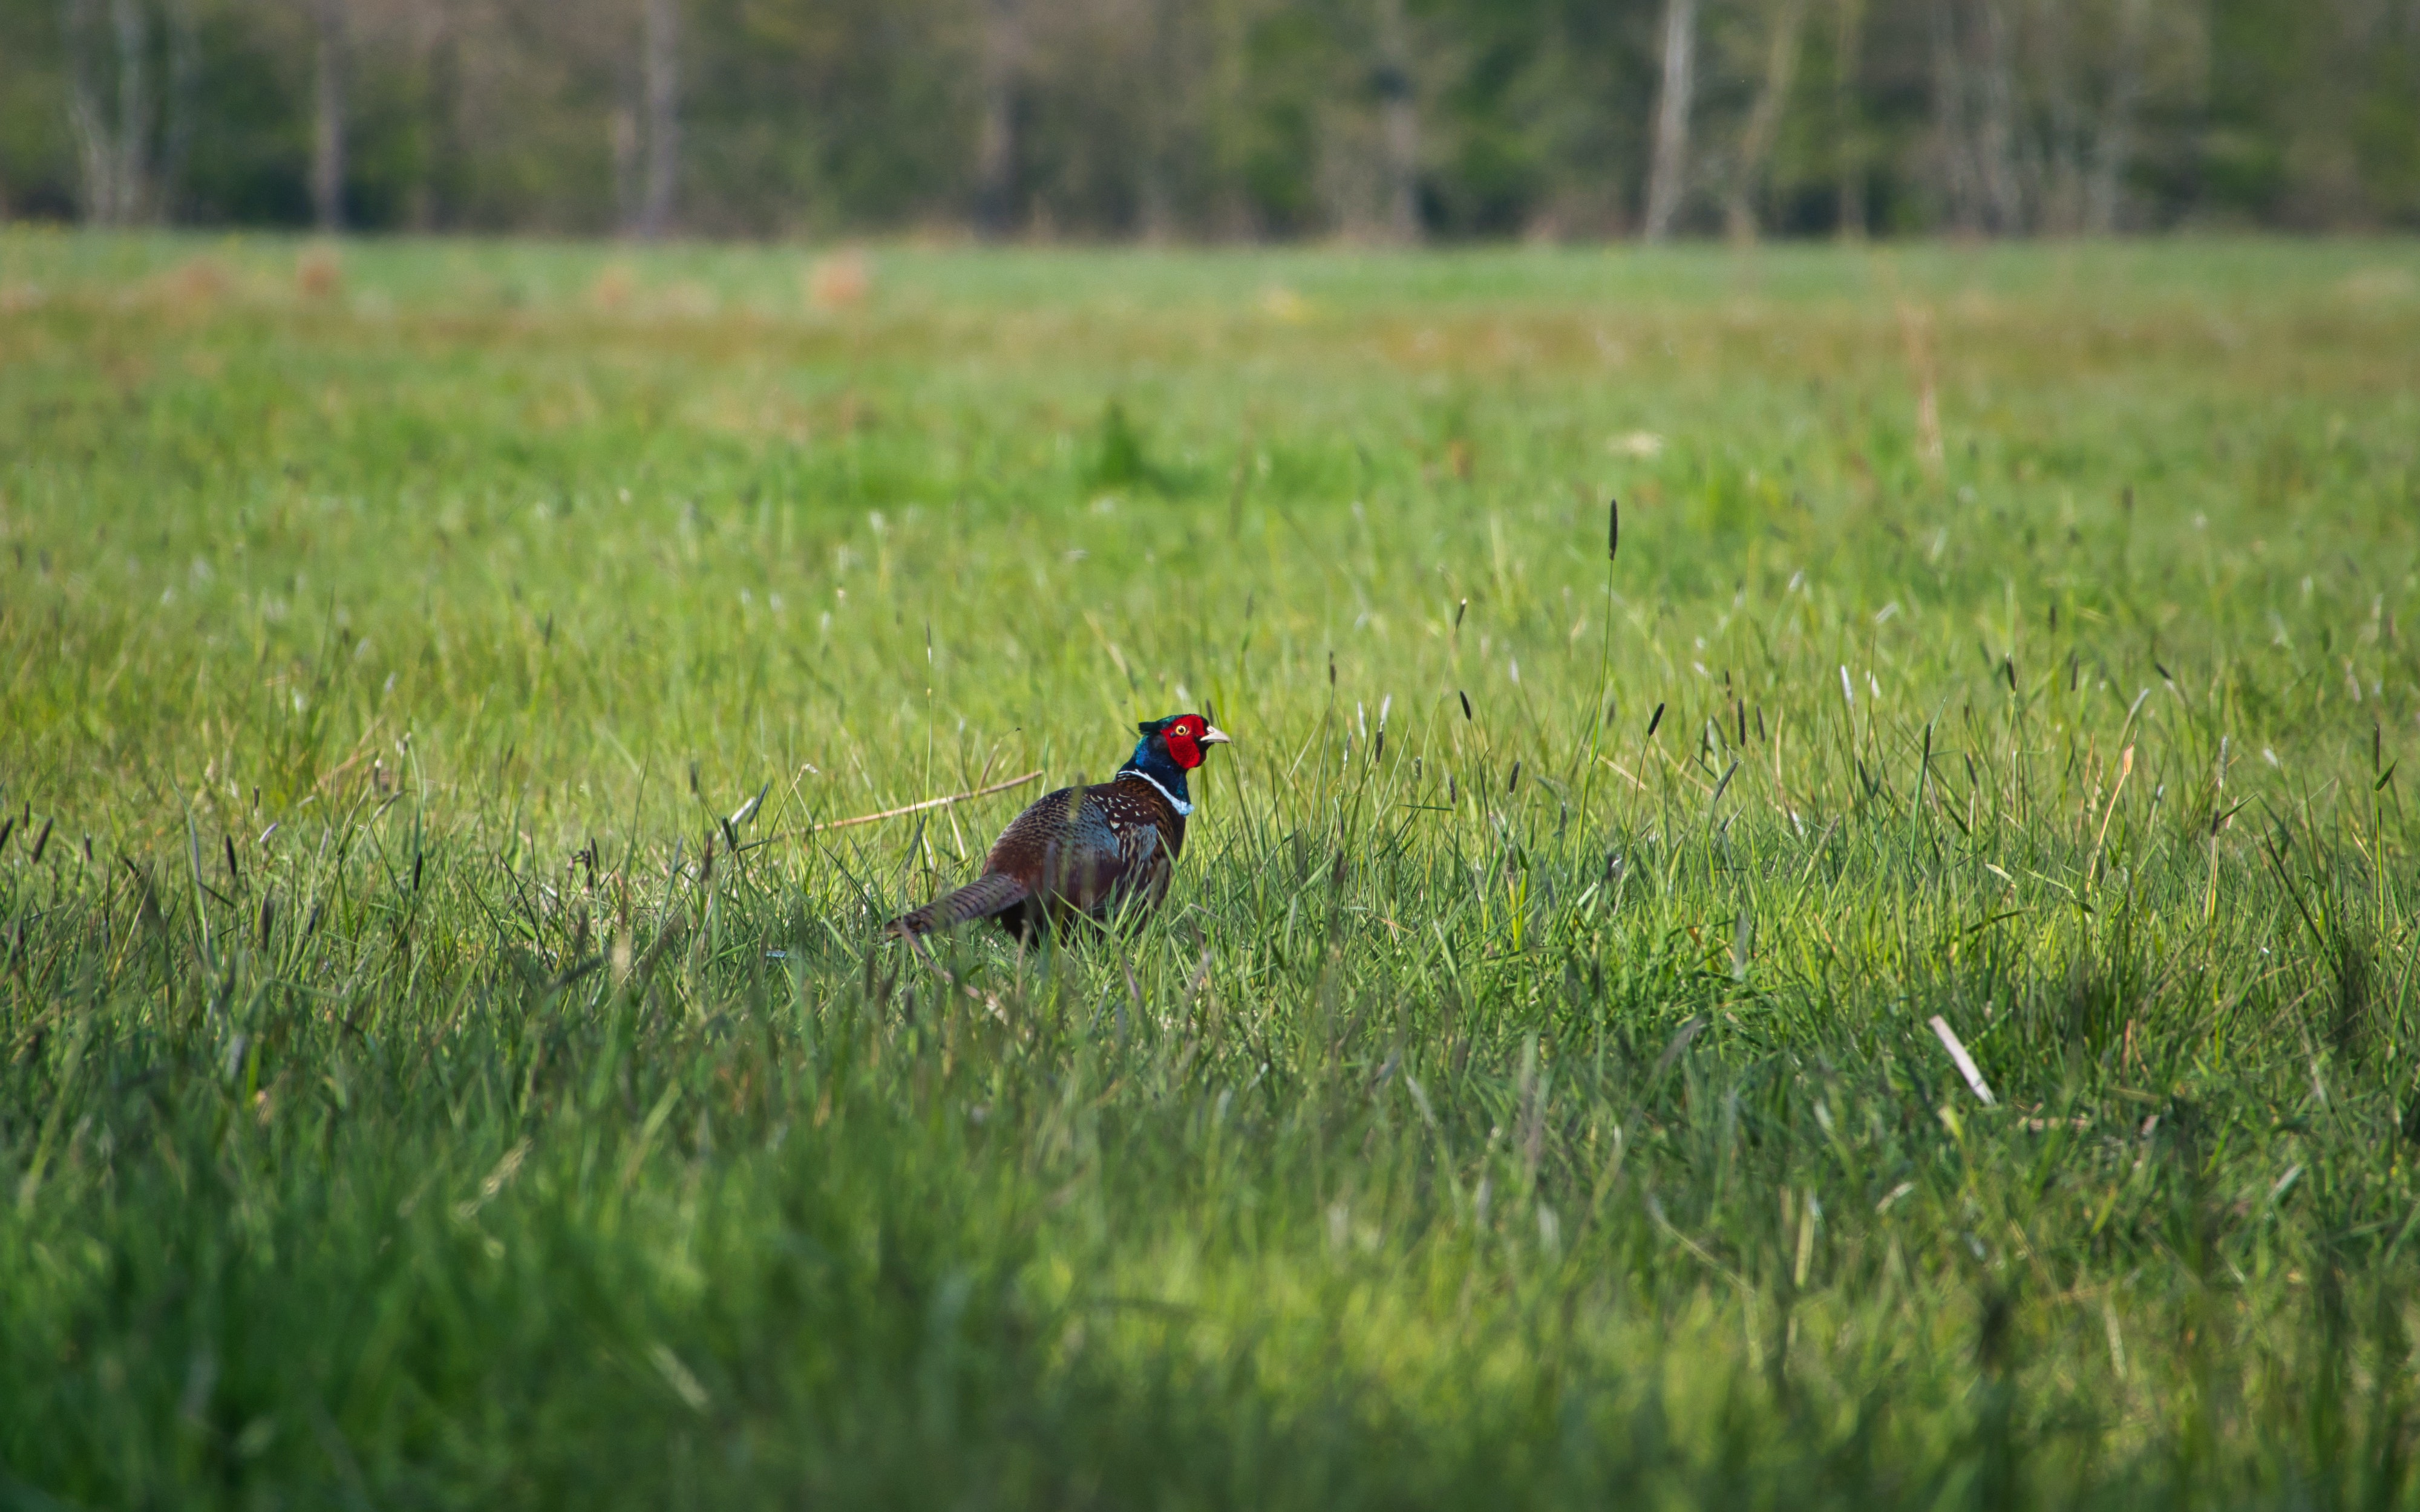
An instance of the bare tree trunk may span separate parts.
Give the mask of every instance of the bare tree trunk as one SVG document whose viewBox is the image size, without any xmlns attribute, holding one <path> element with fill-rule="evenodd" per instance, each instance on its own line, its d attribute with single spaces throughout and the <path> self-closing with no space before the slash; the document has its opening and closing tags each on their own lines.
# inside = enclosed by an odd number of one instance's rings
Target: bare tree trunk
<svg viewBox="0 0 2420 1512">
<path fill-rule="evenodd" d="M 1763 79 L 1742 133 L 1735 172 L 1726 200 L 1726 231 L 1734 243 L 1753 243 L 1759 231 L 1755 202 L 1761 190 L 1765 169 L 1777 134 L 1778 123 L 1794 78 L 1807 0 L 1780 0 L 1774 14 Z"/>
<path fill-rule="evenodd" d="M 181 190 L 191 149 L 198 73 L 198 50 L 194 0 L 166 0 L 165 12 L 168 44 L 168 78 L 160 157 L 156 179 L 155 211 L 162 220 L 172 220 L 181 208 Z"/>
<path fill-rule="evenodd" d="M 1688 157 L 1697 0 L 1666 0 L 1661 82 L 1643 228 L 1644 239 L 1657 243 L 1668 239 L 1682 202 Z"/>
<path fill-rule="evenodd" d="M 1138 207 L 1142 237 L 1156 245 L 1172 239 L 1179 229 L 1173 185 L 1176 120 L 1184 92 L 1177 44 L 1176 0 L 1147 0 L 1141 8 L 1142 24 L 1148 29 L 1144 41 L 1145 69 L 1139 106 L 1142 139 L 1138 188 Z"/>
<path fill-rule="evenodd" d="M 1978 164 L 1993 230 L 2004 236 L 2026 230 L 2025 208 L 2017 172 L 2013 67 L 2006 20 L 2000 0 L 1976 0 L 1982 16 L 1983 49 L 1981 117 L 1977 137 Z"/>
<path fill-rule="evenodd" d="M 975 214 L 978 231 L 987 237 L 1004 236 L 1012 229 L 1016 215 L 1017 181 L 1017 116 L 1022 48 L 1020 0 L 985 0 L 980 78 L 980 120 L 975 166 Z"/>
<path fill-rule="evenodd" d="M 76 143 L 81 182 L 83 219 L 89 224 L 109 225 L 116 204 L 116 157 L 101 102 L 92 53 L 92 0 L 64 0 L 62 28 L 68 57 L 70 128 Z"/>
<path fill-rule="evenodd" d="M 1835 152 L 1838 174 L 1837 233 L 1842 240 L 1862 240 L 1867 231 L 1866 170 L 1862 113 L 1857 92 L 1865 0 L 1838 0 L 1833 109 Z"/>
<path fill-rule="evenodd" d="M 1973 150 L 1967 128 L 1967 83 L 1956 17 L 1957 0 L 1932 0 L 1928 8 L 1934 77 L 1932 85 L 1938 158 L 1947 219 L 1953 231 L 1978 235 L 1982 229 L 1981 198 L 1976 185 Z"/>
<path fill-rule="evenodd" d="M 613 162 L 617 222 L 625 235 L 636 236 L 640 229 L 642 196 L 642 136 L 639 110 L 627 100 L 617 105 L 611 117 L 609 135 Z"/>
<path fill-rule="evenodd" d="M 1379 0 L 1380 66 L 1376 83 L 1381 103 L 1387 226 L 1391 239 L 1407 244 L 1419 241 L 1421 235 L 1418 196 L 1419 136 L 1417 102 L 1402 0 Z"/>
<path fill-rule="evenodd" d="M 436 230 L 442 219 L 441 187 L 458 155 L 459 43 L 453 25 L 441 4 L 427 4 L 419 10 L 421 27 L 416 43 L 423 58 L 423 85 L 416 103 L 424 146 L 414 157 L 414 172 L 405 198 L 405 224 L 416 234 Z M 629 202 L 616 162 L 617 224 L 628 215 Z"/>
<path fill-rule="evenodd" d="M 147 25 L 139 0 L 112 0 L 111 11 L 116 50 L 118 113 L 116 146 L 117 162 L 115 173 L 116 201 L 112 217 L 113 224 L 133 224 L 143 216 L 147 193 L 147 162 L 151 108 L 147 77 Z"/>
<path fill-rule="evenodd" d="M 1207 64 L 1202 87 L 1202 128 L 1205 152 L 1212 163 L 1208 208 L 1210 233 L 1233 239 L 1256 239 L 1267 231 L 1264 217 L 1233 167 L 1230 159 L 1213 146 L 1232 138 L 1234 122 L 1243 116 L 1251 69 L 1250 19 L 1237 4 L 1218 4 L 1196 8 L 1205 18 L 1205 46 Z"/>
<path fill-rule="evenodd" d="M 2055 235 L 2073 234 L 2084 220 L 2084 133 L 2068 44 L 2075 18 L 2068 0 L 2031 0 L 2035 50 L 2034 69 L 2039 77 L 2046 124 L 2037 150 L 2026 150 L 2019 161 L 2031 183 L 2032 228 Z"/>
<path fill-rule="evenodd" d="M 344 44 L 345 0 L 315 0 L 316 56 L 315 125 L 311 189 L 316 224 L 322 232 L 339 232 L 344 224 L 343 193 L 346 175 Z"/>
<path fill-rule="evenodd" d="M 678 0 L 645 0 L 644 22 L 643 88 L 644 102 L 644 165 L 638 227 L 641 237 L 650 240 L 661 238 L 669 228 L 676 186 L 679 139 Z"/>
<path fill-rule="evenodd" d="M 2093 236 L 2107 236 L 2117 231 L 2122 181 L 2132 157 L 2133 116 L 2140 95 L 2144 44 L 2149 20 L 2149 0 L 2120 0 L 2117 55 L 2108 105 L 2095 139 L 2092 163 L 2085 195 L 2084 230 Z"/>
</svg>

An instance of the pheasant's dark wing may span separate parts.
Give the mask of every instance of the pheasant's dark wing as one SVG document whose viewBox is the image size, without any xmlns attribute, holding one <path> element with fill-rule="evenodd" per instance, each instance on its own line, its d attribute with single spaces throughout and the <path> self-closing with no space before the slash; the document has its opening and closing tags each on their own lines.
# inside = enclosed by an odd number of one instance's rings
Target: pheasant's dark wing
<svg viewBox="0 0 2420 1512">
<path fill-rule="evenodd" d="M 1155 907 L 1169 889 L 1174 861 L 1183 844 L 1183 818 L 1162 794 L 1144 781 L 1122 779 L 1089 790 L 1116 841 L 1122 865 L 1113 894 L 1106 903 L 1112 905 L 1135 901 Z"/>
<path fill-rule="evenodd" d="M 1056 917 L 1077 914 L 1096 918 L 1139 896 L 1156 901 L 1167 887 L 1171 850 L 1162 825 L 1175 818 L 1166 800 L 1147 784 L 1115 781 L 1052 795 L 1019 818 L 995 846 L 986 867 L 1021 877 Z"/>
<path fill-rule="evenodd" d="M 1155 828 L 1143 827 L 1129 833 L 1123 847 L 1128 862 L 1110 903 L 1114 906 L 1133 902 L 1147 909 L 1154 908 L 1164 899 L 1172 878 L 1172 851 Z"/>
<path fill-rule="evenodd" d="M 986 854 L 984 871 L 1013 876 L 1038 894 L 1045 890 L 1054 857 L 1066 849 L 1082 805 L 1084 789 L 1068 787 L 1046 795 L 1023 810 L 1002 832 Z"/>
<path fill-rule="evenodd" d="M 979 879 L 893 923 L 895 932 L 918 934 L 980 918 L 998 918 L 1018 931 L 1043 914 L 1056 920 L 1078 914 L 1097 918 L 1130 902 L 1154 906 L 1165 896 L 1183 841 L 1183 819 L 1164 794 L 1145 780 L 1123 779 L 1105 784 L 1059 790 L 1040 797 L 1006 827 L 986 855 L 984 873 Z"/>
<path fill-rule="evenodd" d="M 1077 790 L 1055 841 L 1052 857 L 1046 871 L 1045 888 L 1056 911 L 1078 913 L 1097 918 L 1124 895 L 1132 863 L 1126 838 L 1122 834 L 1100 786 Z"/>
</svg>

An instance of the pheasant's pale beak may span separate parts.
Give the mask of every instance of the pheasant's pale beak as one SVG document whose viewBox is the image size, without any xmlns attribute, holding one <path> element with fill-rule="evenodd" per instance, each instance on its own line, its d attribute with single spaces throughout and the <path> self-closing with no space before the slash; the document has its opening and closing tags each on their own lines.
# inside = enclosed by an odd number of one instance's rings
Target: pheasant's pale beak
<svg viewBox="0 0 2420 1512">
<path fill-rule="evenodd" d="M 1230 736 L 1214 726 L 1208 726 L 1197 743 L 1203 746 L 1233 743 Z"/>
</svg>

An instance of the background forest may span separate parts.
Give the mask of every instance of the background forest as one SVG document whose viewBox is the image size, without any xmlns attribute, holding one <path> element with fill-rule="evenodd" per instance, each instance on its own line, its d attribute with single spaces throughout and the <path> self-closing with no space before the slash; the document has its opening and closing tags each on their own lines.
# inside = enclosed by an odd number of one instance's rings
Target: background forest
<svg viewBox="0 0 2420 1512">
<path fill-rule="evenodd" d="M 0 216 L 101 223 L 726 236 L 985 235 L 1031 239 L 1458 239 L 1698 235 L 2091 234 L 2191 226 L 2364 229 L 2420 225 L 2420 0 L 0 0 Z"/>
</svg>

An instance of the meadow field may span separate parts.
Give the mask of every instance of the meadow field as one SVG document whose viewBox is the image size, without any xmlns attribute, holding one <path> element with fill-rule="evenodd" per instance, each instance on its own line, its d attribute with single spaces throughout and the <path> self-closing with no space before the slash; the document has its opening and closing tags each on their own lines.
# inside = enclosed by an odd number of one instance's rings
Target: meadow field
<svg viewBox="0 0 2420 1512">
<path fill-rule="evenodd" d="M 2420 1507 L 2419 844 L 2398 765 L 2420 749 L 2420 244 L 2369 241 L 1436 252 L 711 248 L 94 236 L 2 231 L 0 264 L 0 1504 L 28 1506 Z M 1045 787 L 1108 777 L 1143 719 L 1192 708 L 1222 725 L 1169 907 L 1107 933 L 1026 949 L 981 930 L 911 955 L 880 923 L 970 874 L 993 833 Z M 1040 773 L 1022 786 L 889 821 L 821 825 Z"/>
</svg>

